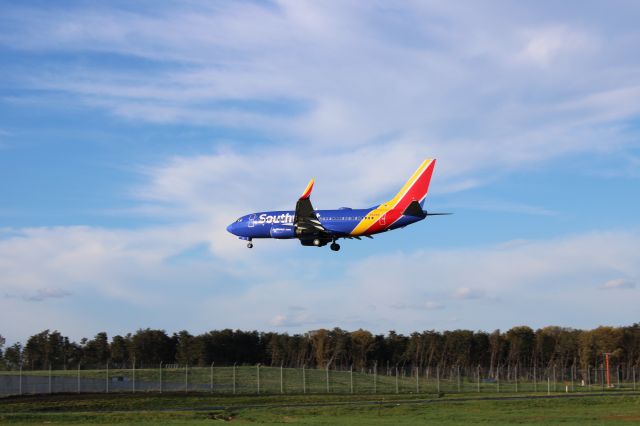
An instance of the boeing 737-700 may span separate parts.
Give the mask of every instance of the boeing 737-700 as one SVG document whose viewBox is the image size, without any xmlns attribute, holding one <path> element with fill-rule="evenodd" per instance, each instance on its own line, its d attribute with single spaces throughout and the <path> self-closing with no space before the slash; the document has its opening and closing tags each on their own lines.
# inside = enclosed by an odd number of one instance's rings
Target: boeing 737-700
<svg viewBox="0 0 640 426">
<path fill-rule="evenodd" d="M 356 239 L 363 237 L 373 238 L 371 235 L 407 226 L 422 220 L 431 215 L 440 215 L 449 213 L 428 213 L 423 207 L 436 161 L 435 159 L 426 159 L 402 188 L 391 200 L 374 207 L 363 209 L 354 209 L 346 207 L 334 210 L 314 210 L 310 198 L 314 183 L 312 179 L 297 202 L 295 211 L 272 211 L 252 213 L 241 217 L 227 227 L 229 232 L 247 241 L 247 248 L 253 248 L 252 240 L 258 238 L 291 239 L 298 238 L 302 245 L 321 247 L 331 242 L 330 248 L 337 252 L 341 247 L 336 241 L 341 238 Z"/>
</svg>

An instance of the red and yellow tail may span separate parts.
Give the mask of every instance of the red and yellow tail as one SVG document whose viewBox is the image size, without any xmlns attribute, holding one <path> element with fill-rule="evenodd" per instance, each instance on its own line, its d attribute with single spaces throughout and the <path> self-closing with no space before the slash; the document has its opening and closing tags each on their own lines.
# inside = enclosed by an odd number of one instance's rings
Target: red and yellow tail
<svg viewBox="0 0 640 426">
<path fill-rule="evenodd" d="M 378 232 L 383 230 L 395 222 L 402 215 L 404 211 L 412 201 L 417 201 L 422 205 L 427 194 L 430 182 L 434 170 L 436 159 L 426 159 L 420 166 L 397 194 L 390 200 L 382 204 L 371 212 L 367 217 L 361 221 L 351 233 L 351 235 L 359 235 Z"/>
</svg>

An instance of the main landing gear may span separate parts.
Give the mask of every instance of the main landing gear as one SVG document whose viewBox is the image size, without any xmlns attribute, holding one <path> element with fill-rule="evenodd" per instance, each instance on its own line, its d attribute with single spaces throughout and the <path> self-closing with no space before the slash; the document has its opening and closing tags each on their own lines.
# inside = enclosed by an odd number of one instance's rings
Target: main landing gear
<svg viewBox="0 0 640 426">
<path fill-rule="evenodd" d="M 339 251 L 340 249 L 340 245 L 338 243 L 334 242 L 330 245 L 330 249 L 333 251 Z"/>
</svg>

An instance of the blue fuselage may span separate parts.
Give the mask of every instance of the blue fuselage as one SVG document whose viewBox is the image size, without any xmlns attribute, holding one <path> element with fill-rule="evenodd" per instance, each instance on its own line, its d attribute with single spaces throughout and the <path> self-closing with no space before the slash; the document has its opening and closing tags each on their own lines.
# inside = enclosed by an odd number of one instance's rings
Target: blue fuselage
<svg viewBox="0 0 640 426">
<path fill-rule="evenodd" d="M 267 211 L 249 214 L 241 217 L 226 228 L 229 232 L 243 239 L 266 238 L 275 238 L 279 239 L 296 238 L 293 225 L 295 211 Z M 360 222 L 377 207 L 365 209 L 357 209 L 343 208 L 335 210 L 316 210 L 315 212 L 322 226 L 337 237 L 348 237 Z M 399 228 L 420 221 L 424 217 L 408 216 L 400 216 L 395 222 L 387 224 L 384 230 L 370 233 L 373 234 Z"/>
</svg>

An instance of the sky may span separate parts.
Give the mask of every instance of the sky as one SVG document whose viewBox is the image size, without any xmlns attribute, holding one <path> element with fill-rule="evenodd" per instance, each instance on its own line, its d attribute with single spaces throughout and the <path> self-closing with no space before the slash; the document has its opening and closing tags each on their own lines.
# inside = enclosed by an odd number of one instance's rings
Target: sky
<svg viewBox="0 0 640 426">
<path fill-rule="evenodd" d="M 640 320 L 640 54 L 640 3 L 631 1 L 565 3 L 484 1 L 433 2 L 289 1 L 165 1 L 57 2 L 0 0 L 0 333 L 13 343 L 48 328 L 77 339 L 105 331 L 114 336 L 147 327 L 196 333 L 222 328 L 299 333 L 319 328 L 367 329 L 376 333 L 450 329 L 503 330 L 517 325 L 591 328 L 600 325 L 628 325 Z M 252 250 L 224 229 L 239 216 L 255 211 L 291 209 L 310 178 L 317 178 L 312 198 L 315 208 L 368 207 L 391 198 L 426 157 L 438 160 L 425 206 L 429 211 L 454 212 L 366 241 L 345 240 L 339 253 L 301 245 L 296 241 L 256 240 Z"/>
</svg>

